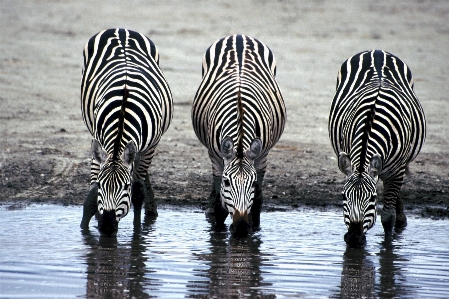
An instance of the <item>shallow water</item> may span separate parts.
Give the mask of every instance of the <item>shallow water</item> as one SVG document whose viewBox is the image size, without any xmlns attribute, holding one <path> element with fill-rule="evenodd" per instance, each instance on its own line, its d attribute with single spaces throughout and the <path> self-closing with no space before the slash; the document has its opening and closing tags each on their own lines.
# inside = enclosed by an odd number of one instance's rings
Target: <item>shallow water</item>
<svg viewBox="0 0 449 299">
<path fill-rule="evenodd" d="M 155 221 L 143 224 L 139 230 L 132 227 L 132 213 L 121 221 L 117 238 L 100 238 L 93 218 L 90 233 L 83 235 L 78 227 L 83 207 L 67 207 L 48 205 L 32 205 L 22 209 L 11 209 L 0 205 L 0 298 L 49 298 L 98 297 L 121 298 L 125 297 L 200 298 L 252 297 L 271 298 L 392 298 L 449 298 L 449 245 L 447 229 L 449 221 L 425 219 L 409 216 L 408 226 L 403 232 L 395 234 L 394 239 L 389 245 L 384 243 L 380 220 L 368 233 L 366 246 L 362 249 L 347 249 L 343 239 L 345 229 L 340 211 L 305 210 L 288 212 L 271 212 L 262 214 L 262 229 L 245 239 L 237 240 L 230 237 L 228 232 L 217 233 L 211 229 L 202 212 L 190 209 L 178 210 L 159 208 L 159 217 Z"/>
</svg>

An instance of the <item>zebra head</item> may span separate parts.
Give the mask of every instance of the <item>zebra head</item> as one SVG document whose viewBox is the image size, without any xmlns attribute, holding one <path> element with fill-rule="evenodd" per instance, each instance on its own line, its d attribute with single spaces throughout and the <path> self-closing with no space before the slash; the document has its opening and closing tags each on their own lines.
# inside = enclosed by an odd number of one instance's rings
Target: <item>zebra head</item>
<svg viewBox="0 0 449 299">
<path fill-rule="evenodd" d="M 340 169 L 347 177 L 344 186 L 343 197 L 344 221 L 348 229 L 344 238 L 347 244 L 358 247 L 364 245 L 366 240 L 365 234 L 375 224 L 377 211 L 376 210 L 377 196 L 376 187 L 378 176 L 382 168 L 382 161 L 380 155 L 376 154 L 371 158 L 367 172 L 357 170 L 353 172 L 353 167 L 349 157 L 346 153 L 342 152 L 339 156 L 338 164 Z"/>
<path fill-rule="evenodd" d="M 121 157 L 116 157 L 107 154 L 98 141 L 94 139 L 92 143 L 92 153 L 93 157 L 100 165 L 100 170 L 98 174 L 98 185 L 97 208 L 100 215 L 98 225 L 99 229 L 103 234 L 111 236 L 115 235 L 118 229 L 118 223 L 120 219 L 126 216 L 130 208 L 131 202 L 131 193 L 132 167 L 136 152 L 136 146 L 131 140 L 126 146 Z"/>
<path fill-rule="evenodd" d="M 234 148 L 234 142 L 230 137 L 226 137 L 221 144 L 221 151 L 224 161 L 224 167 L 220 192 L 220 195 L 223 207 L 232 215 L 233 222 L 229 229 L 233 234 L 245 236 L 251 231 L 251 226 L 248 215 L 251 210 L 255 193 L 257 178 L 256 169 L 254 165 L 254 160 L 260 156 L 262 149 L 262 142 L 257 138 L 252 141 L 249 149 L 239 157 Z"/>
</svg>

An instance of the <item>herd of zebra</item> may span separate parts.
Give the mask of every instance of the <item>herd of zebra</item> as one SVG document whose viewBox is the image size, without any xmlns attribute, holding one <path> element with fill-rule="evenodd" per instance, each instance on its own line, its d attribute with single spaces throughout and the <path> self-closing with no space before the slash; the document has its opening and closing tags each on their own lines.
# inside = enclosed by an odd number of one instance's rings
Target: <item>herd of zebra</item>
<svg viewBox="0 0 449 299">
<path fill-rule="evenodd" d="M 148 172 L 157 145 L 173 118 L 173 100 L 169 86 L 159 66 L 159 53 L 154 43 L 147 37 L 137 32 L 124 29 L 108 29 L 95 34 L 85 46 L 81 88 L 81 107 L 83 119 L 92 137 L 91 185 L 84 205 L 81 229 L 87 229 L 91 218 L 96 214 L 100 233 L 113 236 L 117 233 L 119 220 L 128 214 L 132 203 L 134 207 L 134 224 L 140 224 L 142 205 L 146 216 L 158 216 Z M 218 40 L 208 48 L 203 58 L 202 80 L 194 98 L 191 115 L 193 128 L 200 142 L 207 148 L 213 171 L 213 182 L 208 216 L 214 219 L 216 229 L 223 229 L 225 220 L 229 214 L 233 221 L 229 229 L 234 235 L 243 236 L 260 227 L 260 214 L 263 201 L 262 186 L 269 152 L 283 134 L 287 114 L 282 94 L 276 80 L 276 63 L 272 52 L 262 41 L 243 35 L 233 35 Z M 344 238 L 347 243 L 358 246 L 365 243 L 365 233 L 375 224 L 377 199 L 376 186 L 379 177 L 384 183 L 384 201 L 381 217 L 386 239 L 391 236 L 393 228 L 407 225 L 399 193 L 408 164 L 417 156 L 424 142 L 426 133 L 424 112 L 413 90 L 413 80 L 409 67 L 395 56 L 382 50 L 371 50 L 354 55 L 344 62 L 338 74 L 335 96 L 331 105 L 329 120 L 329 136 L 338 161 L 338 167 L 347 176 L 343 189 L 344 221 L 348 229 Z"/>
</svg>

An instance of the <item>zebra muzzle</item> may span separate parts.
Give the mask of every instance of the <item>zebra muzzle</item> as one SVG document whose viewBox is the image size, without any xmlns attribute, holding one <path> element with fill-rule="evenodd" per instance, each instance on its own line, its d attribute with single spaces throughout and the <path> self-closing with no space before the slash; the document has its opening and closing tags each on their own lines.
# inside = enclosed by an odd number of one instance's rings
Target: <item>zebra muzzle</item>
<svg viewBox="0 0 449 299">
<path fill-rule="evenodd" d="M 248 216 L 248 212 L 246 211 L 242 213 L 240 212 L 241 211 L 235 210 L 232 216 L 233 220 L 233 223 L 231 224 L 229 229 L 231 233 L 235 236 L 240 237 L 245 237 L 250 233 L 252 232 L 252 227 L 250 223 L 249 222 Z"/>
<path fill-rule="evenodd" d="M 364 233 L 362 232 L 364 231 L 363 227 L 363 223 L 350 223 L 349 225 L 348 232 L 344 235 L 344 239 L 347 244 L 352 247 L 360 247 L 366 244 L 366 237 Z"/>
<path fill-rule="evenodd" d="M 118 228 L 118 222 L 116 219 L 116 214 L 114 210 L 110 211 L 105 210 L 101 216 L 98 222 L 98 227 L 101 234 L 105 236 L 115 236 L 117 232 Z"/>
</svg>

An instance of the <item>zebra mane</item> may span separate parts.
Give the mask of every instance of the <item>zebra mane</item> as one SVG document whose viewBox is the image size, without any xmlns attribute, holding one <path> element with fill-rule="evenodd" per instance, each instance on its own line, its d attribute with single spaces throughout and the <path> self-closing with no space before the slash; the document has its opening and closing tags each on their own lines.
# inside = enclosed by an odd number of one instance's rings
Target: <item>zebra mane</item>
<svg viewBox="0 0 449 299">
<path fill-rule="evenodd" d="M 123 90 L 123 96 L 120 114 L 119 117 L 118 130 L 117 135 L 114 146 L 113 157 L 114 160 L 118 160 L 120 151 L 122 135 L 123 135 L 124 126 L 124 122 L 126 105 L 129 94 L 129 90 L 125 87 Z"/>
</svg>

